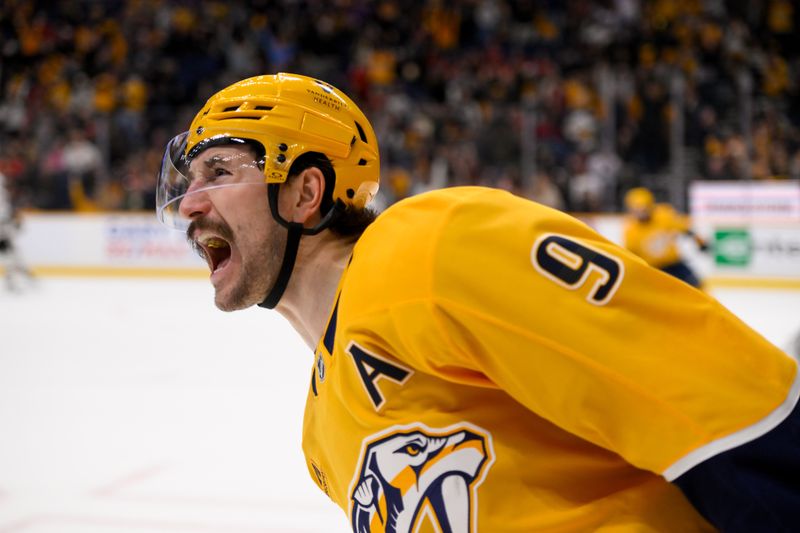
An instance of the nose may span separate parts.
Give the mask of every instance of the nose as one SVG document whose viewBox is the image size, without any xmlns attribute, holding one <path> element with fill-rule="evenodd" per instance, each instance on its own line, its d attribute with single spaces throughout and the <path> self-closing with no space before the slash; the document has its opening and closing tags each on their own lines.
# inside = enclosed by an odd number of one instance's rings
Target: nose
<svg viewBox="0 0 800 533">
<path fill-rule="evenodd" d="M 198 217 L 206 215 L 211 211 L 211 202 L 209 196 L 204 189 L 194 190 L 190 188 L 181 201 L 179 207 L 179 213 L 181 217 L 189 220 L 193 220 Z"/>
</svg>

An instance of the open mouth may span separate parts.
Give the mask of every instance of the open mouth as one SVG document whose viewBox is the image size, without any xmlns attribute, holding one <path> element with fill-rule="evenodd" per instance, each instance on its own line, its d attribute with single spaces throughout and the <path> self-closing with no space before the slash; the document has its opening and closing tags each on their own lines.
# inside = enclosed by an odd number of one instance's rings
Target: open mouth
<svg viewBox="0 0 800 533">
<path fill-rule="evenodd" d="M 225 267 L 229 261 L 231 256 L 231 248 L 229 243 L 225 240 L 217 236 L 210 235 L 205 236 L 198 240 L 211 271 L 213 273 Z"/>
</svg>

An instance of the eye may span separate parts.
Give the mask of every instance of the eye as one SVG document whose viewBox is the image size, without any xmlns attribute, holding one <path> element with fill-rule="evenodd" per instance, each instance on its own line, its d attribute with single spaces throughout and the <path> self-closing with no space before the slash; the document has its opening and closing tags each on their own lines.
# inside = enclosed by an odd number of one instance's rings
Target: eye
<svg viewBox="0 0 800 533">
<path fill-rule="evenodd" d="M 227 176 L 232 174 L 228 170 L 222 167 L 215 167 L 209 170 L 211 170 L 208 176 L 204 177 L 206 182 L 213 182 L 222 177 Z"/>
<path fill-rule="evenodd" d="M 403 451 L 409 455 L 412 456 L 416 456 L 422 451 L 422 447 L 415 443 L 410 443 L 405 446 L 404 445 Z"/>
</svg>

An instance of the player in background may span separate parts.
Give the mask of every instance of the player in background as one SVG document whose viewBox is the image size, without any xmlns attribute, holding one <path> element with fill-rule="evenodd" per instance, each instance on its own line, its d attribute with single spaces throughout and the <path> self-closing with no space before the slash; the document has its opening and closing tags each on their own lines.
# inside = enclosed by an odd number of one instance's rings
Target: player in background
<svg viewBox="0 0 800 533">
<path fill-rule="evenodd" d="M 217 308 L 230 311 L 257 305 L 282 313 L 313 352 L 303 430 L 303 448 L 312 480 L 345 511 L 355 532 L 714 531 L 797 531 L 800 524 L 800 419 L 797 363 L 749 328 L 709 296 L 661 273 L 568 215 L 499 190 L 471 186 L 430 191 L 396 203 L 377 216 L 367 207 L 379 183 L 379 148 L 371 124 L 352 100 L 325 82 L 289 73 L 244 79 L 211 96 L 188 128 L 168 144 L 159 177 L 156 212 L 163 222 L 186 231 L 189 241 L 208 262 Z M 201 345 L 204 333 L 187 327 L 187 344 Z"/>
<path fill-rule="evenodd" d="M 18 214 L 14 208 L 7 188 L 5 176 L 0 172 L 0 265 L 3 269 L 6 287 L 11 292 L 19 292 L 22 287 L 20 280 L 30 281 L 34 278 L 31 272 L 22 260 L 16 248 L 14 240 L 20 225 Z"/>
<path fill-rule="evenodd" d="M 671 205 L 664 203 L 655 203 L 654 197 L 651 191 L 641 186 L 628 191 L 624 199 L 627 215 L 624 230 L 624 246 L 652 266 L 672 275 L 699 289 L 703 283 L 682 257 L 678 240 L 683 236 L 688 236 L 693 239 L 701 251 L 708 251 L 708 245 L 704 240 L 691 231 L 689 218 L 676 212 Z"/>
</svg>

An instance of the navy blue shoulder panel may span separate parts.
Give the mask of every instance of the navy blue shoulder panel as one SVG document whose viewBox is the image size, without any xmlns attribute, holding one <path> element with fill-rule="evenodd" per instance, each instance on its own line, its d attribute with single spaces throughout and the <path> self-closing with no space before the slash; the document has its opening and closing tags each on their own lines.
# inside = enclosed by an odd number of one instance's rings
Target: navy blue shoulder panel
<svg viewBox="0 0 800 533">
<path fill-rule="evenodd" d="M 717 455 L 696 466 L 673 481 L 702 515 L 723 532 L 747 533 L 762 532 L 800 532 L 800 403 L 787 418 L 770 432 L 748 443 Z"/>
<path fill-rule="evenodd" d="M 330 355 L 333 356 L 333 353 L 338 312 L 339 298 L 337 298 L 331 317 L 327 326 L 323 341 L 323 344 Z"/>
</svg>

